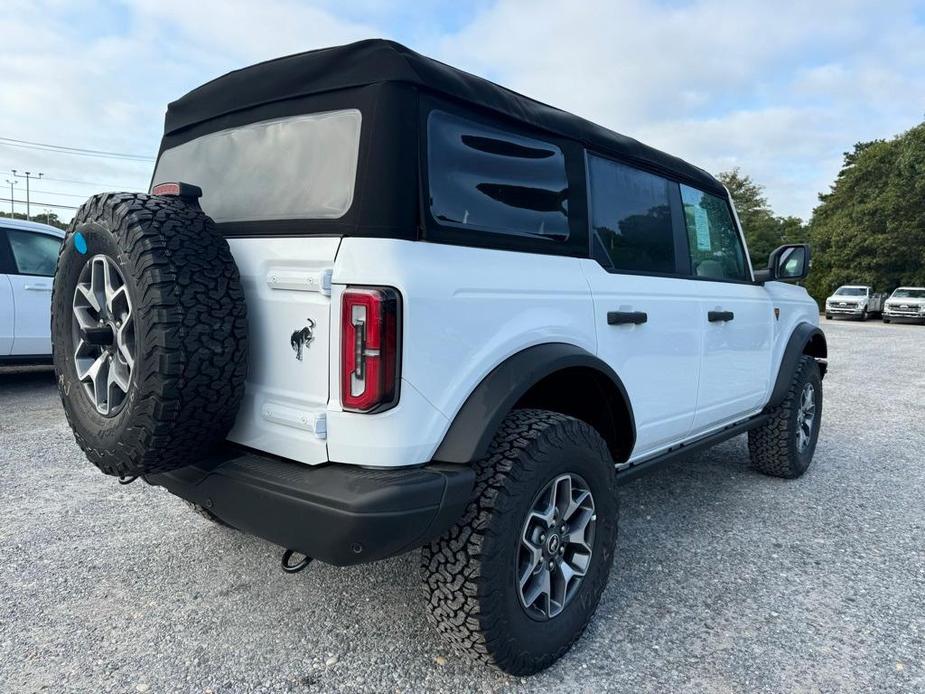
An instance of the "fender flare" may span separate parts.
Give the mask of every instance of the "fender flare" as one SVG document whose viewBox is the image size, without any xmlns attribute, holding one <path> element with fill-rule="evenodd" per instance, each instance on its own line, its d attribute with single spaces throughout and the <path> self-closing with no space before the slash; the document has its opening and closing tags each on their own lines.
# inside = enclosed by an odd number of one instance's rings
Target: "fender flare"
<svg viewBox="0 0 925 694">
<path fill-rule="evenodd" d="M 476 386 L 457 413 L 433 457 L 437 461 L 451 463 L 469 463 L 484 457 L 495 434 L 505 416 L 530 389 L 544 378 L 560 370 L 573 367 L 586 367 L 596 370 L 611 380 L 624 400 L 629 416 L 632 439 L 630 450 L 635 443 L 636 429 L 632 407 L 623 382 L 610 366 L 596 356 L 577 346 L 566 343 L 547 343 L 525 349 L 512 355 L 498 365 Z"/>
<path fill-rule="evenodd" d="M 779 405 L 785 398 L 789 387 L 792 375 L 798 366 L 800 358 L 804 355 L 807 345 L 814 339 L 821 339 L 824 353 L 816 359 L 825 359 L 827 355 L 827 345 L 824 333 L 820 328 L 807 322 L 801 322 L 795 328 L 791 335 L 785 348 L 771 395 L 765 409 L 768 410 Z M 822 369 L 823 376 L 826 370 L 823 362 Z"/>
</svg>

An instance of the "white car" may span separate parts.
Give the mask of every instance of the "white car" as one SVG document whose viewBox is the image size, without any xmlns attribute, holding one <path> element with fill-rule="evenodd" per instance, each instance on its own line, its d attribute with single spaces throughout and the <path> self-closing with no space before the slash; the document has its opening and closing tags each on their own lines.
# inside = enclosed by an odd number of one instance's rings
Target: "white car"
<svg viewBox="0 0 925 694">
<path fill-rule="evenodd" d="M 0 364 L 51 363 L 50 304 L 53 276 L 64 232 L 49 225 L 0 217 Z"/>
<path fill-rule="evenodd" d="M 866 321 L 871 313 L 882 313 L 886 294 L 876 292 L 868 285 L 846 285 L 840 287 L 830 296 L 825 300 L 825 319 L 831 319 L 835 316 L 844 316 L 857 318 L 862 321 Z"/>
<path fill-rule="evenodd" d="M 894 320 L 925 321 L 925 287 L 901 287 L 896 289 L 886 302 L 882 318 L 884 323 L 888 323 Z"/>
<path fill-rule="evenodd" d="M 335 565 L 362 564 L 419 548 L 429 619 L 457 650 L 511 673 L 530 674 L 550 665 L 570 647 L 589 621 L 607 582 L 616 545 L 618 479 L 747 431 L 751 464 L 762 473 L 796 479 L 809 468 L 819 433 L 827 349 L 815 302 L 796 284 L 809 271 L 809 247 L 789 244 L 774 251 L 767 268 L 754 272 L 728 191 L 713 176 L 679 159 L 386 41 L 367 41 L 266 62 L 214 80 L 171 104 L 150 193 L 101 193 L 82 206 L 64 243 L 55 280 L 54 346 L 60 394 L 78 443 L 103 472 L 164 487 L 211 518 L 282 546 L 284 570 L 297 572 L 313 557 Z"/>
</svg>

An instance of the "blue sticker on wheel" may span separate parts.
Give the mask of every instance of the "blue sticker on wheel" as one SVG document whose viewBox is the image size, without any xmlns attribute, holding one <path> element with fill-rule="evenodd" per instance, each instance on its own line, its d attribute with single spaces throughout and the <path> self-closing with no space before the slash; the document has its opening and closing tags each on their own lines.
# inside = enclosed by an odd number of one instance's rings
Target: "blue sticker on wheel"
<svg viewBox="0 0 925 694">
<path fill-rule="evenodd" d="M 81 232 L 77 232 L 74 236 L 74 246 L 80 254 L 86 254 L 88 250 L 87 242 L 85 238 Z"/>
</svg>

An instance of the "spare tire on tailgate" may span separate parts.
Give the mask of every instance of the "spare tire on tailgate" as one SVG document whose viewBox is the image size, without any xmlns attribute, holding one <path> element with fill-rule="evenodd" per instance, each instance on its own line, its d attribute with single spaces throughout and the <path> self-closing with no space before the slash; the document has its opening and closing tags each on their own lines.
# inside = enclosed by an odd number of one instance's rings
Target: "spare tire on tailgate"
<svg viewBox="0 0 925 694">
<path fill-rule="evenodd" d="M 225 437 L 233 423 L 243 394 L 247 353 L 246 305 L 238 271 L 227 243 L 194 199 L 125 193 L 108 193 L 92 197 L 78 210 L 62 245 L 53 286 L 52 305 L 53 356 L 60 396 L 78 444 L 98 468 L 109 475 L 128 476 L 165 472 L 195 462 L 198 456 Z"/>
</svg>

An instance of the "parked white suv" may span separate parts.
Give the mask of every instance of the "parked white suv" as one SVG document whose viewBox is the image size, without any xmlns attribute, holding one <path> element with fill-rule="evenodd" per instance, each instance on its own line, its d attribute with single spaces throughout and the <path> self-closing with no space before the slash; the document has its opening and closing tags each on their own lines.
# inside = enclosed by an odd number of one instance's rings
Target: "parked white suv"
<svg viewBox="0 0 925 694">
<path fill-rule="evenodd" d="M 64 232 L 45 224 L 0 217 L 0 365 L 42 363 L 51 363 L 50 325 L 52 281 Z"/>
<path fill-rule="evenodd" d="M 885 304 L 882 317 L 884 324 L 896 320 L 925 321 L 925 287 L 899 287 L 894 291 Z"/>
<path fill-rule="evenodd" d="M 814 302 L 801 287 L 783 283 L 803 278 L 810 262 L 807 246 L 785 246 L 772 253 L 768 269 L 753 273 L 729 194 L 713 176 L 670 155 L 386 41 L 375 40 L 283 58 L 234 72 L 202 86 L 170 105 L 150 194 L 111 193 L 95 196 L 81 208 L 65 242 L 55 282 L 55 360 L 64 408 L 86 456 L 104 472 L 165 487 L 216 520 L 282 545 L 284 569 L 298 571 L 313 557 L 339 566 L 371 561 L 421 547 L 421 567 L 430 621 L 459 650 L 514 674 L 534 673 L 562 656 L 588 623 L 606 583 L 617 537 L 617 481 L 623 476 L 747 431 L 752 465 L 761 472 L 793 479 L 805 473 L 819 433 L 827 350 Z"/>
</svg>

